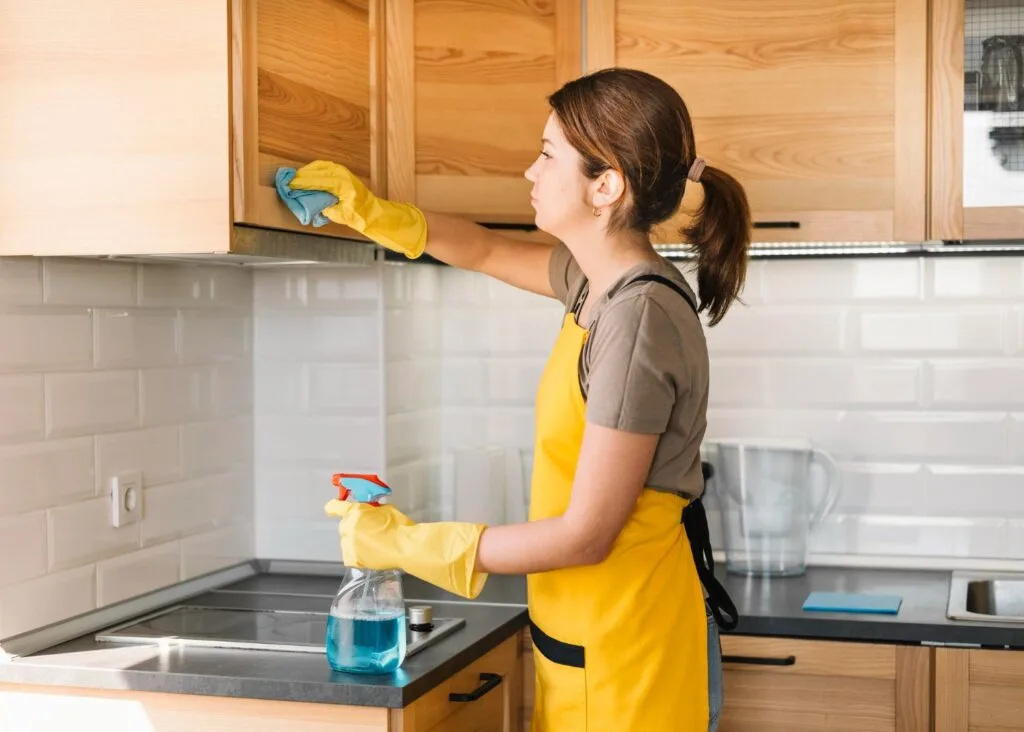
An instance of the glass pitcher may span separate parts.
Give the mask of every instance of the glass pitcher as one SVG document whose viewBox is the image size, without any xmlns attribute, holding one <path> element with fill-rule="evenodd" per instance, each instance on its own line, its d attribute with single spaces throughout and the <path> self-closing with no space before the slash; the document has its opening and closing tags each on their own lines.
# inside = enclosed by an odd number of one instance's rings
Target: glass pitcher
<svg viewBox="0 0 1024 732">
<path fill-rule="evenodd" d="M 805 573 L 808 538 L 834 506 L 840 491 L 840 474 L 833 457 L 803 440 L 738 439 L 713 441 L 709 445 L 709 456 L 714 468 L 714 489 L 720 504 L 726 551 L 726 570 L 733 573 L 762 576 L 793 576 Z"/>
<path fill-rule="evenodd" d="M 348 567 L 330 609 L 327 622 L 326 643 L 327 660 L 332 669 L 349 673 L 384 674 L 396 671 L 405 660 L 407 649 L 406 615 L 400 570 L 370 570 Z M 339 473 L 333 477 L 333 484 L 339 488 L 339 499 L 378 504 L 380 499 L 390 494 L 390 488 L 376 476 Z"/>
</svg>

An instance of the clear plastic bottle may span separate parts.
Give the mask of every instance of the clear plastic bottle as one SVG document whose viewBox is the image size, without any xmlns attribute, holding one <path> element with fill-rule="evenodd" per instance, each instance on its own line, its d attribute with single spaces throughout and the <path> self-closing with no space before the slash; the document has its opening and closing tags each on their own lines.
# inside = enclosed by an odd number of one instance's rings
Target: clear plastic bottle
<svg viewBox="0 0 1024 732">
<path fill-rule="evenodd" d="M 397 670 L 405 660 L 407 649 L 406 612 L 399 570 L 368 570 L 349 567 L 346 571 L 343 581 L 331 606 L 327 624 L 326 642 L 327 660 L 332 669 L 348 673 L 385 674 Z M 334 476 L 333 482 L 339 489 L 339 500 L 351 500 L 377 504 L 379 498 L 390 494 L 390 489 L 375 476 L 342 473 Z"/>
</svg>

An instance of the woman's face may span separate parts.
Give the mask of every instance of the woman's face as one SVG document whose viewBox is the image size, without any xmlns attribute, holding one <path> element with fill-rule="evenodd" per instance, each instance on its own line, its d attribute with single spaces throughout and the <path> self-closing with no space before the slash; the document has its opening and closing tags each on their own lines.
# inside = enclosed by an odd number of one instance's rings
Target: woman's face
<svg viewBox="0 0 1024 732">
<path fill-rule="evenodd" d="M 538 228 L 564 241 L 567 233 L 577 230 L 588 221 L 593 222 L 592 206 L 587 204 L 588 181 L 581 171 L 581 156 L 567 141 L 553 112 L 548 119 L 543 132 L 541 152 L 536 160 L 525 172 L 525 176 L 533 185 L 531 192 L 531 204 L 536 212 L 535 221 Z"/>
</svg>

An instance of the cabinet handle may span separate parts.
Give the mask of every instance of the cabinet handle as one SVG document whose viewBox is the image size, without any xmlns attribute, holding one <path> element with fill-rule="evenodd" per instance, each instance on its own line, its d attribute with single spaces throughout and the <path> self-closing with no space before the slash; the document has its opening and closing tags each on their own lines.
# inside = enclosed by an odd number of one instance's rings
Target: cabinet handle
<svg viewBox="0 0 1024 732">
<path fill-rule="evenodd" d="M 486 673 L 480 673 L 479 676 L 481 683 L 477 688 L 470 692 L 466 693 L 449 693 L 449 702 L 472 702 L 477 700 L 499 685 L 503 678 L 500 674 Z"/>
<path fill-rule="evenodd" d="M 776 666 L 791 666 L 796 664 L 796 658 L 792 655 L 781 658 L 723 655 L 722 658 L 723 663 L 733 663 L 751 665 Z"/>
<path fill-rule="evenodd" d="M 754 229 L 800 229 L 800 221 L 756 221 L 751 224 Z"/>
</svg>

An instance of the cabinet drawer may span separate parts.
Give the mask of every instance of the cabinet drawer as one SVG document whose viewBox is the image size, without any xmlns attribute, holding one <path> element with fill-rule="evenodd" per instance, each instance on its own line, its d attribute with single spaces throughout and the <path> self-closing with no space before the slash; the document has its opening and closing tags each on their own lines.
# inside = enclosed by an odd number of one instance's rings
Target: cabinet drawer
<svg viewBox="0 0 1024 732">
<path fill-rule="evenodd" d="M 891 732 L 896 729 L 896 646 L 885 645 L 727 636 L 722 639 L 725 693 L 721 732 L 827 730 L 858 732 Z"/>
<path fill-rule="evenodd" d="M 510 732 L 519 726 L 521 695 L 520 638 L 518 634 L 508 639 L 476 661 L 452 675 L 428 693 L 400 712 L 402 725 L 396 727 L 403 732 L 469 732 Z M 463 695 L 461 700 L 457 697 L 453 699 L 451 695 Z"/>
</svg>

